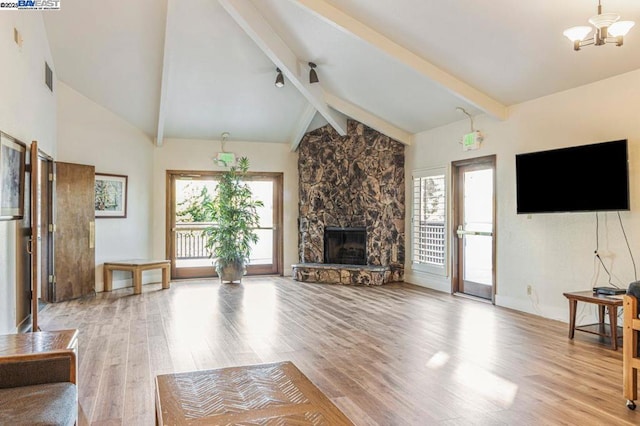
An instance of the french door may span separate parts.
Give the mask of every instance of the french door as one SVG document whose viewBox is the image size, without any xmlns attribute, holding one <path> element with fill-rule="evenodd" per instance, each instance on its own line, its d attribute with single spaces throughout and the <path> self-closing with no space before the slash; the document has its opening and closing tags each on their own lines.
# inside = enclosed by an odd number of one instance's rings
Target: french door
<svg viewBox="0 0 640 426">
<path fill-rule="evenodd" d="M 206 247 L 203 230 L 212 224 L 207 222 L 200 208 L 201 203 L 212 198 L 221 172 L 205 171 L 167 171 L 167 258 L 171 260 L 171 279 L 212 277 L 216 276 L 213 266 L 214 259 L 210 258 Z M 283 194 L 282 173 L 249 173 L 246 180 L 256 198 L 262 201 L 265 206 L 258 208 L 260 224 L 256 231 L 260 240 L 252 248 L 247 271 L 247 275 L 274 274 L 282 274 L 283 269 L 282 252 L 282 198 Z"/>
<path fill-rule="evenodd" d="M 494 301 L 495 289 L 495 156 L 491 156 L 468 160 L 454 163 L 454 189 L 455 197 L 454 202 L 456 243 L 453 288 L 454 293 L 462 293 L 473 296 Z"/>
</svg>

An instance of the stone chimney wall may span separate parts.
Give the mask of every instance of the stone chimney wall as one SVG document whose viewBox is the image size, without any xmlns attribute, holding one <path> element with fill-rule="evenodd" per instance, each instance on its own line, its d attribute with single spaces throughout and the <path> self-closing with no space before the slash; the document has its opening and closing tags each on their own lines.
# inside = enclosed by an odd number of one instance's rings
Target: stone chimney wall
<svg viewBox="0 0 640 426">
<path fill-rule="evenodd" d="M 404 145 L 356 121 L 348 120 L 348 135 L 342 137 L 328 125 L 307 134 L 300 143 L 298 154 L 299 190 L 299 258 L 302 263 L 322 263 L 324 258 L 324 227 L 365 227 L 367 231 L 367 264 L 374 266 L 391 266 L 397 278 L 402 279 L 405 256 L 405 190 Z"/>
</svg>

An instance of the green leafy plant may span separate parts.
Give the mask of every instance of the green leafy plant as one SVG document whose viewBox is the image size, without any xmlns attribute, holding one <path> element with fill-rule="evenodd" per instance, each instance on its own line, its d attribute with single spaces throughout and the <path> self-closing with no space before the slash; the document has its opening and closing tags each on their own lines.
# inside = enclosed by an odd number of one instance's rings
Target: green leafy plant
<svg viewBox="0 0 640 426">
<path fill-rule="evenodd" d="M 259 216 L 256 209 L 263 206 L 262 201 L 254 199 L 252 192 L 249 186 L 244 180 L 248 172 L 249 162 L 245 156 L 238 160 L 237 166 L 231 166 L 228 171 L 224 172 L 213 195 L 213 199 L 203 204 L 205 214 L 215 224 L 206 228 L 204 232 L 207 239 L 206 246 L 210 253 L 210 257 L 215 258 L 217 268 L 224 267 L 230 264 L 240 265 L 249 261 L 251 245 L 258 243 L 258 236 L 256 230 L 259 226 Z"/>
<path fill-rule="evenodd" d="M 205 205 L 211 202 L 212 198 L 207 187 L 205 186 L 197 187 L 194 185 L 188 184 L 185 188 L 185 190 L 188 194 L 182 202 L 177 203 L 176 219 L 178 223 L 204 223 L 212 221 L 210 215 L 205 209 Z"/>
</svg>

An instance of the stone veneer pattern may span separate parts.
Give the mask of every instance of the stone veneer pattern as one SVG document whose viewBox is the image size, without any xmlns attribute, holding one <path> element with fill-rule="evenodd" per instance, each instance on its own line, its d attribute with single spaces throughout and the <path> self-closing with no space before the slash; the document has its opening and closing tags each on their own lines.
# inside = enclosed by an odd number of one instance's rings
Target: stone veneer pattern
<svg viewBox="0 0 640 426">
<path fill-rule="evenodd" d="M 404 145 L 358 122 L 349 120 L 347 136 L 342 137 L 329 125 L 308 133 L 303 139 L 299 147 L 298 169 L 299 173 L 299 258 L 302 263 L 322 263 L 324 259 L 324 227 L 365 227 L 367 231 L 367 264 L 377 266 L 391 266 L 392 281 L 401 281 L 403 277 L 405 250 L 405 192 Z"/>
<path fill-rule="evenodd" d="M 348 285 L 379 286 L 393 281 L 393 274 L 389 266 L 373 266 L 351 265 L 327 264 L 305 263 L 293 265 L 293 277 L 295 281 Z"/>
</svg>

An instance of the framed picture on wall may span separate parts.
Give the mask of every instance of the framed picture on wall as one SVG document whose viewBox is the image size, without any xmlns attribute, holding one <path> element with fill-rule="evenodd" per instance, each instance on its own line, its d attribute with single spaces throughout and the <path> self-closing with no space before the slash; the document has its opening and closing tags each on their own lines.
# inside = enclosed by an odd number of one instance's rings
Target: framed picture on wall
<svg viewBox="0 0 640 426">
<path fill-rule="evenodd" d="M 24 215 L 24 195 L 25 175 L 26 145 L 5 134 L 0 132 L 0 220 L 6 220 L 21 219 Z"/>
<path fill-rule="evenodd" d="M 127 181 L 128 177 L 124 175 L 120 175 L 96 173 L 95 176 L 95 218 L 125 218 L 127 213 Z"/>
</svg>

